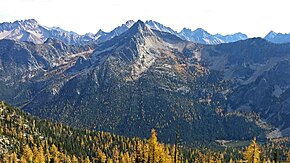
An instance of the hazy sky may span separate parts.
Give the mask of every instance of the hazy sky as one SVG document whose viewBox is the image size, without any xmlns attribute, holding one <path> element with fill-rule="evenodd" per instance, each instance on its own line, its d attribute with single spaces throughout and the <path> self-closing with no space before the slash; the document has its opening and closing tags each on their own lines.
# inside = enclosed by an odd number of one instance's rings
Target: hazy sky
<svg viewBox="0 0 290 163">
<path fill-rule="evenodd" d="M 139 19 L 144 20 L 153 20 L 157 21 L 179 32 L 184 26 L 193 30 L 200 27 L 213 34 L 219 33 L 222 34 L 230 34 L 238 32 L 244 33 L 251 37 L 258 36 L 263 37 L 271 30 L 283 33 L 290 33 L 290 23 L 289 19 L 290 13 L 290 0 L 141 0 L 56 0 L 0 0 L 1 9 L 0 10 L 0 22 L 11 22 L 18 20 L 34 18 L 41 24 L 51 27 L 56 26 L 82 34 L 89 32 L 95 33 L 101 29 L 107 32 L 131 19 L 136 21 Z"/>
</svg>

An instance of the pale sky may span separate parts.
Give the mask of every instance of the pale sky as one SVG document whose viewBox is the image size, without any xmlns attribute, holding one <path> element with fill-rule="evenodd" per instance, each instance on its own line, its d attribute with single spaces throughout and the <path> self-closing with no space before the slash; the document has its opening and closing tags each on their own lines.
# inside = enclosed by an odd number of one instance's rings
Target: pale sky
<svg viewBox="0 0 290 163">
<path fill-rule="evenodd" d="M 41 24 L 50 27 L 55 26 L 60 27 L 66 30 L 76 32 L 80 34 L 84 34 L 90 32 L 95 33 L 100 29 L 107 32 L 129 20 L 154 20 L 179 32 L 184 27 L 194 30 L 200 27 L 212 34 L 220 33 L 224 35 L 239 32 L 245 33 L 250 37 L 264 37 L 268 32 L 272 30 L 276 32 L 286 33 L 290 33 L 290 23 L 289 19 L 290 15 L 290 0 L 141 0 L 55 0 L 0 0 L 0 22 L 12 22 L 16 20 L 31 19 L 35 19 Z"/>
</svg>

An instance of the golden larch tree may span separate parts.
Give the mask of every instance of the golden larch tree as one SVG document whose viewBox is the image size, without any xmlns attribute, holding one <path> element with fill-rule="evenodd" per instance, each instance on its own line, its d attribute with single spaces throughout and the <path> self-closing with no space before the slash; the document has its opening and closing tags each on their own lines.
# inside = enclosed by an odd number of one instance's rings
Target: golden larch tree
<svg viewBox="0 0 290 163">
<path fill-rule="evenodd" d="M 32 162 L 33 160 L 33 152 L 29 146 L 27 145 L 25 145 L 23 151 L 23 156 L 22 154 L 23 159 L 21 160 L 26 160 L 28 162 Z"/>
<path fill-rule="evenodd" d="M 38 151 L 36 151 L 35 155 L 36 153 L 36 155 L 34 159 L 34 163 L 45 163 L 45 159 L 43 147 L 41 145 L 38 149 Z"/>
<path fill-rule="evenodd" d="M 260 152 L 261 154 L 258 144 L 256 142 L 256 138 L 254 138 L 252 142 L 246 149 L 244 153 L 244 159 L 249 163 L 259 163 L 260 161 Z"/>
<path fill-rule="evenodd" d="M 163 145 L 158 143 L 157 134 L 155 130 L 153 128 L 151 131 L 151 136 L 149 140 L 149 162 L 151 163 L 164 162 L 166 161 L 164 149 L 163 151 Z"/>
</svg>

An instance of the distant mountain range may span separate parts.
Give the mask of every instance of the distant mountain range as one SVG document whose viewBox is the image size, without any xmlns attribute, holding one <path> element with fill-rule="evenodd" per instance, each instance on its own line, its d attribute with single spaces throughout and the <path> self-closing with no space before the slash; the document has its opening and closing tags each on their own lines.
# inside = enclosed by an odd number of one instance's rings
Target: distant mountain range
<svg viewBox="0 0 290 163">
<path fill-rule="evenodd" d="M 48 27 L 39 24 L 36 20 L 32 19 L 25 20 L 17 21 L 11 23 L 5 22 L 0 24 L 0 39 L 9 39 L 21 41 L 25 41 L 32 42 L 36 44 L 41 44 L 45 42 L 49 38 L 58 39 L 67 44 L 72 45 L 81 45 L 91 43 L 98 43 L 106 41 L 111 39 L 123 33 L 129 29 L 135 22 L 132 20 L 130 20 L 118 27 L 109 32 L 105 32 L 100 29 L 96 34 L 88 33 L 84 35 L 80 35 L 74 32 L 64 30 L 58 27 Z M 244 40 L 248 38 L 245 34 L 239 32 L 231 35 L 223 35 L 217 34 L 213 35 L 201 28 L 199 28 L 193 31 L 187 28 L 183 28 L 180 32 L 177 32 L 172 29 L 161 24 L 155 21 L 150 20 L 145 22 L 146 25 L 151 28 L 151 29 L 169 33 L 179 37 L 184 40 L 195 42 L 197 43 L 214 45 L 217 44 L 235 42 L 240 40 Z M 283 43 L 290 42 L 290 34 L 286 34 L 276 33 L 272 31 L 264 37 L 267 40 L 274 43 Z"/>
<path fill-rule="evenodd" d="M 106 41 L 111 39 L 123 33 L 129 29 L 135 22 L 132 20 L 130 20 L 118 27 L 109 32 L 105 32 L 100 29 L 96 34 L 88 33 L 84 35 L 80 35 L 74 32 L 64 30 L 58 27 L 48 27 L 39 24 L 36 20 L 32 19 L 27 20 L 23 20 L 12 22 L 13 23 L 5 22 L 0 24 L 0 39 L 10 39 L 14 40 L 32 42 L 36 44 L 41 44 L 45 42 L 47 38 L 58 39 L 67 44 L 72 45 L 82 45 L 92 43 L 98 43 Z M 209 33 L 203 29 L 199 28 L 193 31 L 187 28 L 183 28 L 180 32 L 177 32 L 172 29 L 161 24 L 155 21 L 150 20 L 145 22 L 146 25 L 152 29 L 172 34 L 184 40 L 195 42 L 197 43 L 214 45 L 217 44 L 235 42 L 240 40 L 244 40 L 248 38 L 245 34 L 239 32 L 231 35 L 224 35 L 216 34 L 214 35 Z M 274 43 L 283 43 L 290 42 L 290 34 L 286 34 L 276 33 L 272 31 L 264 37 L 267 40 Z"/>
<path fill-rule="evenodd" d="M 45 40 L 49 38 L 58 39 L 67 44 L 74 45 L 78 45 L 87 44 L 92 42 L 96 42 L 100 43 L 111 39 L 123 33 L 129 29 L 135 22 L 132 20 L 130 20 L 120 26 L 117 27 L 110 32 L 106 32 L 99 30 L 96 34 L 88 33 L 84 35 L 80 35 L 74 32 L 66 31 L 60 28 L 56 27 L 52 27 L 52 28 L 41 25 L 34 19 L 30 19 L 28 20 L 16 21 L 12 23 L 5 22 L 0 24 L 0 39 L 11 39 L 21 41 L 25 41 L 32 42 L 36 44 L 40 44 L 45 42 Z M 177 36 L 184 40 L 191 41 L 204 44 L 216 44 L 234 42 L 240 40 L 248 39 L 246 35 L 241 33 L 237 33 L 232 35 L 228 35 L 224 36 L 219 34 L 213 35 L 200 28 L 194 31 L 189 29 L 185 28 L 181 31 L 179 33 L 170 28 L 163 25 L 155 21 L 150 20 L 145 22 L 146 25 L 151 28 L 151 29 L 169 33 Z"/>
<path fill-rule="evenodd" d="M 41 44 L 45 42 L 48 38 L 57 39 L 58 39 L 67 44 L 86 44 L 91 42 L 95 40 L 94 35 L 90 34 L 82 35 L 77 35 L 79 34 L 73 32 L 69 32 L 57 27 L 49 28 L 45 26 L 39 24 L 36 20 L 32 19 L 28 19 L 30 20 L 25 20 L 17 21 L 10 23 L 5 22 L 0 24 L 0 39 L 9 39 L 21 41 L 25 41 L 32 42 L 36 44 Z"/>
</svg>

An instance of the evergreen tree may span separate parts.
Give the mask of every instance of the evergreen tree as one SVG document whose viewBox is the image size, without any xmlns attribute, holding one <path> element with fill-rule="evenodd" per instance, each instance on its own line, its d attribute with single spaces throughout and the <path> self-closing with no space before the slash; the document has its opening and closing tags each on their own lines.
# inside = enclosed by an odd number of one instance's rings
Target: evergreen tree
<svg viewBox="0 0 290 163">
<path fill-rule="evenodd" d="M 276 163 L 280 162 L 279 161 L 279 153 L 278 149 L 275 149 L 273 156 L 274 154 L 273 159 L 273 161 Z"/>
</svg>

